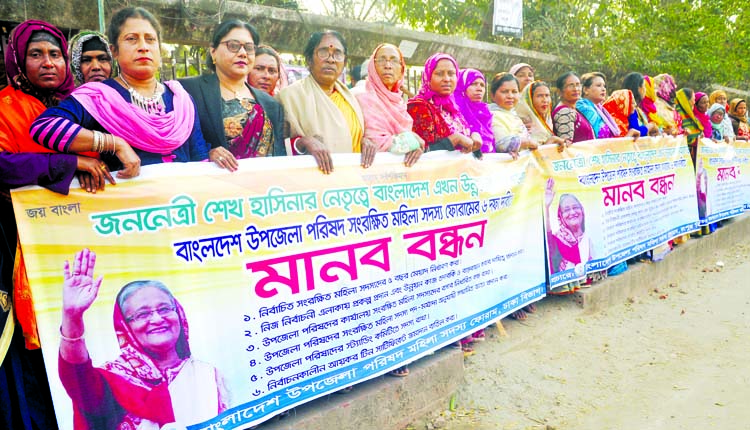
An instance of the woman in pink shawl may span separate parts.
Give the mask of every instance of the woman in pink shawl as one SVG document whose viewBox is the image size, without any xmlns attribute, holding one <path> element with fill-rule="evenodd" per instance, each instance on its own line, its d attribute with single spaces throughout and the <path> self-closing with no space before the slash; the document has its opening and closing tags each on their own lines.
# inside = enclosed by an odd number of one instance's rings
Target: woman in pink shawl
<svg viewBox="0 0 750 430">
<path fill-rule="evenodd" d="M 208 146 L 201 131 L 200 124 L 192 98 L 177 81 L 159 82 L 156 75 L 161 63 L 161 28 L 155 17 L 143 8 L 128 7 L 113 14 L 108 29 L 108 38 L 112 43 L 112 53 L 120 71 L 117 77 L 100 82 L 92 82 L 79 87 L 57 106 L 49 108 L 32 123 L 30 134 L 37 143 L 55 151 L 69 153 L 93 152 L 99 153 L 108 170 L 120 170 L 118 177 L 126 178 L 138 176 L 141 165 L 175 162 L 201 161 L 208 159 Z"/>
<path fill-rule="evenodd" d="M 457 105 L 467 122 L 471 131 L 480 135 L 483 143 L 481 149 L 482 153 L 495 152 L 495 140 L 492 128 L 492 115 L 487 104 L 482 101 L 486 91 L 486 81 L 484 76 L 479 70 L 468 68 L 460 71 L 458 77 L 458 81 L 454 95 L 455 100 Z"/>
<path fill-rule="evenodd" d="M 710 139 L 712 136 L 712 126 L 710 118 L 707 112 L 709 105 L 709 98 L 707 94 L 702 92 L 695 92 L 695 104 L 693 108 L 694 115 L 703 126 L 703 136 Z"/>
<path fill-rule="evenodd" d="M 374 144 L 363 147 L 363 159 L 366 155 L 365 152 L 371 150 L 405 155 L 404 163 L 408 167 L 412 166 L 419 158 L 424 150 L 424 140 L 412 131 L 413 120 L 407 112 L 407 107 L 400 89 L 403 83 L 403 78 L 406 67 L 402 52 L 395 46 L 387 43 L 377 46 L 368 63 L 368 75 L 364 91 L 355 95 L 364 115 L 364 137 Z"/>
<path fill-rule="evenodd" d="M 106 362 L 100 367 L 94 367 L 85 340 L 84 314 L 94 302 L 103 280 L 102 276 L 94 277 L 96 254 L 86 248 L 76 254 L 73 265 L 65 263 L 58 371 L 61 381 L 72 401 L 74 412 L 74 430 L 114 429 L 121 430 L 129 429 L 156 430 L 163 428 L 182 428 L 214 418 L 228 408 L 228 392 L 223 378 L 214 366 L 193 358 L 190 350 L 188 325 L 185 310 L 162 282 L 151 280 L 130 282 L 121 288 L 115 301 L 113 318 L 120 354 L 115 360 Z"/>
</svg>

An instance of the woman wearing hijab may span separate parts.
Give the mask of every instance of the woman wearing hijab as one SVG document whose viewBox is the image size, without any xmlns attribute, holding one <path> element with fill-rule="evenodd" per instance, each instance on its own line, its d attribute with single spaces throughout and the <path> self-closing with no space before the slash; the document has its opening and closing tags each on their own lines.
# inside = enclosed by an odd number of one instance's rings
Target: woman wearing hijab
<svg viewBox="0 0 750 430">
<path fill-rule="evenodd" d="M 695 94 L 691 88 L 684 88 L 677 91 L 675 96 L 677 112 L 681 115 L 682 129 L 687 138 L 687 142 L 693 162 L 695 164 L 696 156 L 697 143 L 700 138 L 704 136 L 704 130 L 702 122 L 697 119 L 694 113 L 695 98 Z"/>
<path fill-rule="evenodd" d="M 733 130 L 738 140 L 750 140 L 750 127 L 748 126 L 747 113 L 747 105 L 744 99 L 735 98 L 731 100 L 728 111 Z"/>
<path fill-rule="evenodd" d="M 726 113 L 724 106 L 718 103 L 713 103 L 706 112 L 710 119 L 712 127 L 712 139 L 716 141 L 725 141 L 730 142 L 731 140 L 727 134 L 727 130 L 725 129 L 724 120 Z M 729 129 L 731 129 L 730 125 Z"/>
<path fill-rule="evenodd" d="M 96 254 L 86 248 L 76 254 L 73 264 L 65 261 L 58 370 L 61 381 L 73 403 L 75 430 L 113 429 L 142 429 L 181 428 L 206 421 L 218 415 L 228 408 L 228 392 L 222 376 L 214 366 L 193 358 L 190 349 L 188 323 L 185 311 L 178 301 L 163 283 L 153 280 L 130 282 L 121 288 L 115 300 L 113 316 L 115 332 L 121 353 L 115 360 L 105 362 L 99 367 L 94 367 L 85 339 L 84 315 L 94 302 L 103 280 L 94 276 Z"/>
<path fill-rule="evenodd" d="M 391 44 L 380 44 L 374 51 L 368 64 L 368 73 L 364 91 L 357 94 L 356 97 L 362 109 L 365 125 L 364 136 L 376 145 L 379 152 L 388 152 L 405 155 L 404 162 L 407 167 L 412 166 L 419 158 L 423 152 L 424 140 L 412 131 L 413 120 L 407 111 L 400 88 L 403 83 L 404 72 L 406 67 L 403 55 L 397 47 Z"/>
<path fill-rule="evenodd" d="M 519 90 L 524 88 L 535 80 L 535 72 L 534 68 L 530 65 L 526 63 L 519 63 L 514 65 L 509 69 L 509 73 L 514 76 L 517 80 L 519 85 Z"/>
<path fill-rule="evenodd" d="M 89 172 L 96 178 L 96 186 L 91 191 L 103 188 L 105 180 L 113 181 L 109 174 L 101 171 L 99 160 L 82 155 L 59 154 L 34 142 L 29 133 L 29 128 L 36 117 L 43 113 L 46 108 L 56 106 L 74 90 L 73 78 L 68 65 L 68 49 L 64 35 L 57 28 L 46 22 L 30 20 L 17 26 L 11 34 L 5 56 L 5 62 L 10 84 L 0 92 L 3 107 L 0 111 L 0 152 L 7 162 L 3 171 L 5 183 L 13 186 L 40 185 L 62 194 L 67 194 L 76 169 Z"/>
<path fill-rule="evenodd" d="M 723 90 L 714 90 L 709 96 L 709 105 L 712 106 L 715 104 L 719 104 L 720 106 L 724 108 L 724 113 L 723 124 L 722 130 L 724 130 L 724 137 L 732 141 L 736 139 L 732 125 L 731 119 L 729 115 L 729 111 L 728 98 L 726 94 Z"/>
<path fill-rule="evenodd" d="M 711 106 L 716 103 L 720 104 L 720 105 L 726 109 L 724 110 L 728 109 L 728 98 L 726 92 L 722 90 L 715 90 L 709 94 L 709 102 Z"/>
<path fill-rule="evenodd" d="M 30 430 L 40 428 L 57 428 L 37 332 L 33 305 L 20 251 L 17 247 L 17 232 L 13 210 L 8 189 L 31 185 L 38 185 L 66 195 L 77 170 L 85 170 L 97 176 L 102 183 L 113 178 L 101 172 L 99 160 L 82 155 L 60 154 L 36 144 L 29 135 L 29 129 L 34 119 L 48 107 L 56 105 L 74 89 L 73 77 L 68 65 L 68 47 L 63 33 L 53 25 L 43 21 L 29 20 L 18 25 L 11 32 L 5 52 L 5 64 L 9 85 L 0 91 L 0 201 L 0 304 L 0 389 L 3 399 L 0 403 L 0 428 Z M 14 261 L 18 272 L 14 275 Z"/>
<path fill-rule="evenodd" d="M 709 106 L 709 100 L 708 95 L 702 92 L 695 92 L 695 103 L 693 109 L 695 118 L 702 124 L 703 136 L 710 139 L 712 136 L 712 128 L 710 119 L 707 113 Z"/>
<path fill-rule="evenodd" d="M 70 44 L 70 67 L 73 73 L 75 80 L 77 86 L 90 82 L 101 82 L 111 77 L 112 71 L 112 56 L 106 36 L 98 32 L 90 30 L 83 30 L 71 39 Z"/>
<path fill-rule="evenodd" d="M 528 129 L 531 139 L 539 145 L 550 144 L 557 144 L 560 150 L 564 149 L 566 141 L 559 137 L 554 135 L 552 128 L 553 127 L 550 113 L 551 109 L 551 90 L 548 84 L 543 81 L 534 81 L 522 90 L 521 98 L 516 108 L 516 112 Z"/>
<path fill-rule="evenodd" d="M 272 96 L 276 95 L 289 84 L 286 70 L 279 54 L 271 46 L 262 44 L 256 47 L 255 54 L 255 60 L 247 79 L 248 84 L 265 92 Z"/>
<path fill-rule="evenodd" d="M 114 183 L 112 176 L 101 168 L 102 164 L 98 159 L 83 155 L 59 154 L 34 142 L 28 132 L 35 118 L 44 112 L 46 108 L 55 106 L 75 89 L 67 61 L 68 48 L 63 33 L 49 23 L 31 20 L 18 25 L 11 34 L 6 55 L 6 63 L 10 85 L 0 92 L 3 107 L 0 111 L 0 152 L 5 162 L 2 172 L 3 182 L 10 187 L 18 187 L 28 185 L 40 185 L 58 193 L 67 194 L 76 170 L 88 172 L 94 180 L 88 191 L 103 189 L 105 180 Z M 30 301 L 16 303 L 16 311 L 30 347 L 39 347 L 33 309 Z M 20 272 L 15 277 L 17 297 L 31 297 L 23 270 L 22 257 L 18 254 Z M 3 225 L 15 236 L 15 224 L 11 209 L 3 209 Z M 2 198 L 4 204 L 10 208 L 10 196 Z"/>
<path fill-rule="evenodd" d="M 469 68 L 467 69 L 462 69 L 459 73 L 457 86 L 454 92 L 454 96 L 459 110 L 464 116 L 468 124 L 471 131 L 480 135 L 483 143 L 481 149 L 483 153 L 494 152 L 495 141 L 492 129 L 492 114 L 487 105 L 483 100 L 486 90 L 486 82 L 483 74 L 479 70 Z"/>
<path fill-rule="evenodd" d="M 457 79 L 459 68 L 455 59 L 448 54 L 436 53 L 427 59 L 422 77 L 422 85 L 417 95 L 408 101 L 407 110 L 414 122 L 413 129 L 426 143 L 426 151 L 439 150 L 459 150 L 466 153 L 480 150 L 483 143 L 482 137 L 477 132 L 472 132 L 454 100 L 453 93 L 457 85 Z"/>
<path fill-rule="evenodd" d="M 682 134 L 681 123 L 681 115 L 675 110 L 674 105 L 675 92 L 677 88 L 673 78 L 667 74 L 660 74 L 653 78 L 656 95 L 655 105 L 659 116 L 663 122 L 662 131 L 668 135 L 675 136 Z"/>
</svg>

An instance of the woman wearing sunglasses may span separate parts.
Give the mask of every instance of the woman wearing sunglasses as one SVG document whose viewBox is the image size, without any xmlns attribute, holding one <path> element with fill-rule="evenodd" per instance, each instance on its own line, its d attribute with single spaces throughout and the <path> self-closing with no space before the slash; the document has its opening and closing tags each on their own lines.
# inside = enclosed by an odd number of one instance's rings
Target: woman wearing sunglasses
<svg viewBox="0 0 750 430">
<path fill-rule="evenodd" d="M 246 82 L 255 60 L 255 49 L 260 42 L 258 33 L 252 25 L 236 19 L 223 22 L 217 26 L 212 37 L 207 66 L 216 73 L 180 80 L 184 87 L 194 99 L 205 139 L 212 146 L 208 158 L 221 167 L 233 171 L 238 168 L 237 159 L 287 155 L 283 139 L 283 111 L 279 103 L 266 93 L 251 87 Z"/>
<path fill-rule="evenodd" d="M 364 138 L 364 121 L 360 106 L 356 99 L 338 79 L 342 72 L 346 61 L 347 50 L 343 35 L 331 30 L 323 32 L 316 32 L 310 38 L 304 50 L 306 60 L 310 75 L 282 90 L 278 97 L 284 107 L 287 122 L 295 153 L 312 155 L 316 160 L 318 167 L 325 175 L 334 171 L 330 153 L 363 153 L 362 166 L 368 168 L 378 147 Z"/>
</svg>

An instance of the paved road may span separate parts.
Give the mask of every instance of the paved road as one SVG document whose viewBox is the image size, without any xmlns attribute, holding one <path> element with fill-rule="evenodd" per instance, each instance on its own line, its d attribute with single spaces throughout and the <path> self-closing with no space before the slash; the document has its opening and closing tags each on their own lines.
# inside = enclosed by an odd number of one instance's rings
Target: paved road
<svg viewBox="0 0 750 430">
<path fill-rule="evenodd" d="M 477 346 L 477 353 L 466 360 L 466 382 L 457 395 L 454 410 L 410 426 L 415 429 L 440 428 L 451 430 L 549 429 L 604 430 L 750 429 L 750 248 L 737 245 L 699 266 L 686 268 L 683 274 L 667 285 L 654 285 L 650 294 L 634 298 L 595 315 L 585 314 L 567 298 L 547 298 L 540 306 L 540 310 L 525 322 L 505 322 L 510 337 L 501 339 L 493 329 L 487 341 Z M 714 270 L 716 261 L 724 262 L 723 270 Z"/>
</svg>

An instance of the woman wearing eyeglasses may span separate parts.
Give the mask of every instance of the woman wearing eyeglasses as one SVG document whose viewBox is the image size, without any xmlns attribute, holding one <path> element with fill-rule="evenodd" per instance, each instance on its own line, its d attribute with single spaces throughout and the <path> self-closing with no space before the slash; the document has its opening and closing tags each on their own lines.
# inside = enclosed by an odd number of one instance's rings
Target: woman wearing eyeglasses
<svg viewBox="0 0 750 430">
<path fill-rule="evenodd" d="M 343 70 L 347 53 L 346 43 L 342 35 L 335 31 L 313 32 L 303 52 L 311 75 L 281 90 L 278 97 L 285 109 L 285 116 L 295 154 L 308 154 L 314 157 L 319 168 L 325 175 L 334 171 L 330 153 L 363 153 L 362 165 L 369 168 L 377 148 L 374 144 L 368 141 L 364 144 L 364 119 L 359 103 L 342 82 L 338 80 Z"/>
<path fill-rule="evenodd" d="M 205 139 L 210 144 L 209 159 L 221 167 L 233 171 L 238 168 L 237 159 L 286 155 L 283 134 L 283 111 L 280 104 L 265 92 L 257 90 L 246 83 L 247 77 L 254 65 L 256 47 L 260 42 L 258 33 L 252 25 L 236 19 L 223 22 L 217 26 L 212 37 L 207 66 L 216 73 L 185 79 L 180 81 L 187 91 L 194 99 Z"/>
<path fill-rule="evenodd" d="M 365 137 L 376 144 L 378 151 L 404 155 L 404 163 L 407 167 L 411 167 L 423 153 L 424 145 L 422 138 L 412 131 L 413 120 L 408 113 L 401 89 L 405 70 L 405 61 L 399 48 L 391 44 L 385 43 L 376 47 L 368 63 L 368 73 L 364 91 L 355 95 L 363 111 L 365 127 Z"/>
<path fill-rule="evenodd" d="M 158 429 L 173 423 L 184 427 L 211 419 L 228 408 L 228 395 L 223 378 L 215 367 L 192 357 L 189 344 L 188 325 L 184 309 L 162 282 L 151 280 L 130 282 L 121 288 L 115 300 L 114 313 L 114 327 L 121 353 L 115 360 L 106 362 L 100 367 L 94 367 L 85 340 L 84 314 L 95 300 L 103 279 L 94 275 L 96 254 L 86 248 L 77 253 L 72 266 L 66 261 L 64 268 L 63 301 L 63 317 L 61 326 L 58 371 L 62 382 L 74 405 L 74 430 L 113 429 Z"/>
</svg>

